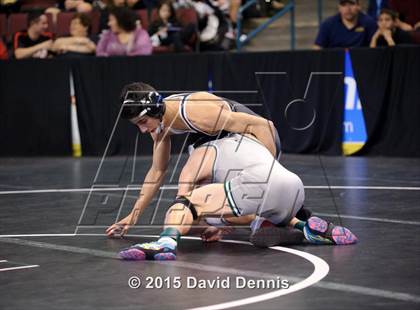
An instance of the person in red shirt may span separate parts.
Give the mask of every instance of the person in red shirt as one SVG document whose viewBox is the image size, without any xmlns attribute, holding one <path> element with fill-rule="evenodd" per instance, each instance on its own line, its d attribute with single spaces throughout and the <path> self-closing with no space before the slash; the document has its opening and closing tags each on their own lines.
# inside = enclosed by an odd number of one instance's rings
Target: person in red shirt
<svg viewBox="0 0 420 310">
<path fill-rule="evenodd" d="M 7 49 L 3 42 L 1 38 L 0 39 L 0 59 L 3 60 L 7 60 L 8 58 L 8 54 Z"/>
<path fill-rule="evenodd" d="M 13 43 L 14 47 L 14 55 L 16 59 L 31 58 L 46 58 L 51 48 L 53 43 L 52 38 L 52 34 L 47 32 L 46 31 L 48 27 L 48 21 L 46 15 L 38 12 L 34 12 L 29 14 L 28 19 L 28 28 L 26 32 L 17 32 L 14 37 Z"/>
</svg>

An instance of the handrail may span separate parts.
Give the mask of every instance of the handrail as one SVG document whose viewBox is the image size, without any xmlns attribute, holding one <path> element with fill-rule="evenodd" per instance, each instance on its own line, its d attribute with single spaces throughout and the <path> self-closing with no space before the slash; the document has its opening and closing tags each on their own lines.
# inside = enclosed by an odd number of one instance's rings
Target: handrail
<svg viewBox="0 0 420 310">
<path fill-rule="evenodd" d="M 318 21 L 319 25 L 321 25 L 323 18 L 323 0 L 318 0 Z"/>
<path fill-rule="evenodd" d="M 243 12 L 252 5 L 257 3 L 257 0 L 249 0 L 245 5 L 241 6 L 238 12 L 237 17 L 236 47 L 238 51 L 247 43 L 253 38 L 260 32 L 262 31 L 275 21 L 280 18 L 287 13 L 290 12 L 290 39 L 291 49 L 294 50 L 295 48 L 295 4 L 294 0 L 290 0 L 283 9 L 278 12 L 268 20 L 247 34 L 242 34 L 242 20 Z"/>
</svg>

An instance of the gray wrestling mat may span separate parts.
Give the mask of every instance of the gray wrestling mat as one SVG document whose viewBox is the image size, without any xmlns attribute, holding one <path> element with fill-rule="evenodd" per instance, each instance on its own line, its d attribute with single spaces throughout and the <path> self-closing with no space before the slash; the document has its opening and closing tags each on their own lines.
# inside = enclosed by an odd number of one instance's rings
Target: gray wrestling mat
<svg viewBox="0 0 420 310">
<path fill-rule="evenodd" d="M 166 209 L 174 196 L 178 173 L 168 174 L 164 189 L 142 217 L 138 226 L 129 231 L 131 235 L 123 239 L 109 239 L 103 234 L 106 227 L 129 212 L 136 198 L 137 189 L 123 190 L 129 184 L 133 187 L 140 184 L 150 163 L 150 157 L 139 157 L 135 162 L 135 174 L 132 160 L 125 157 L 114 157 L 105 162 L 98 173 L 99 158 L 28 158 L 0 159 L 0 309 L 195 309 L 320 309 L 419 309 L 420 305 L 420 159 L 322 157 L 326 178 L 317 156 L 284 155 L 281 163 L 301 177 L 306 187 L 306 206 L 322 217 L 350 228 L 359 237 L 359 243 L 351 246 L 324 246 L 302 245 L 285 248 L 257 249 L 247 242 L 249 232 L 245 229 L 238 229 L 223 242 L 204 244 L 196 237 L 185 238 L 179 245 L 177 262 L 130 262 L 119 260 L 116 256 L 119 250 L 132 244 L 152 240 L 159 234 Z M 176 165 L 176 157 L 171 166 Z"/>
</svg>

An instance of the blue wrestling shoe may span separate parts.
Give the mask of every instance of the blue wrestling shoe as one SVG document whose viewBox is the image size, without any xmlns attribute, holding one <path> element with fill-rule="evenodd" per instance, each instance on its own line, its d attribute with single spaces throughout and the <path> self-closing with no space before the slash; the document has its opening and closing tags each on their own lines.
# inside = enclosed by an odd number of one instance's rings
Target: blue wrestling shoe
<svg viewBox="0 0 420 310">
<path fill-rule="evenodd" d="M 334 245 L 347 245 L 356 243 L 358 240 L 356 236 L 348 229 L 344 227 L 337 226 L 322 219 L 317 217 L 310 217 L 303 228 L 303 232 L 306 240 L 313 244 Z"/>
<path fill-rule="evenodd" d="M 173 243 L 169 242 L 156 241 L 154 242 L 138 244 L 134 245 L 129 248 L 122 250 L 119 254 L 120 257 L 125 260 L 176 260 L 176 243 L 174 240 Z"/>
</svg>

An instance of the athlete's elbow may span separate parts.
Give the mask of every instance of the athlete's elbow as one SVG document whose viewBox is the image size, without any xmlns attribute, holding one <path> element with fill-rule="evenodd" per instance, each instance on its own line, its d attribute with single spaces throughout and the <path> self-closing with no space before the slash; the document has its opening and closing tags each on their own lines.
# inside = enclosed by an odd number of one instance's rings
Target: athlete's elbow
<svg viewBox="0 0 420 310">
<path fill-rule="evenodd" d="M 152 168 L 152 172 L 154 176 L 154 179 L 157 180 L 163 179 L 166 175 L 167 174 L 167 170 L 168 166 L 166 165 L 159 166 L 153 165 Z"/>
</svg>

